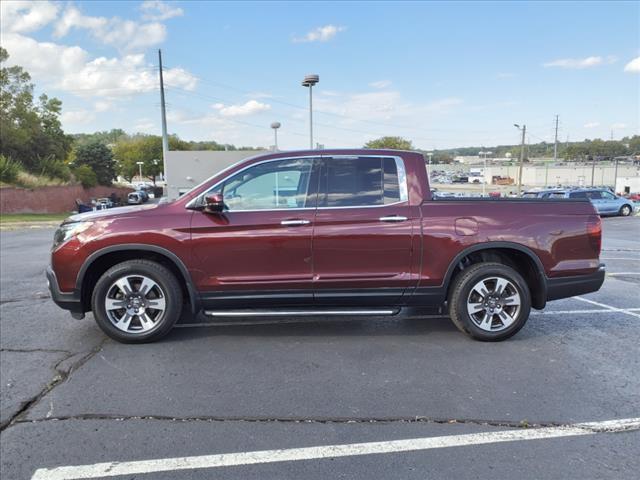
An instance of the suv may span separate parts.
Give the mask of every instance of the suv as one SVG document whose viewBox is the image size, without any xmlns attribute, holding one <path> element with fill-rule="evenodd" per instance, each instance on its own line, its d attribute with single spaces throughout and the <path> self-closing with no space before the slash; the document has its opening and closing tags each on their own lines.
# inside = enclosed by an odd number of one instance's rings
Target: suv
<svg viewBox="0 0 640 480">
<path fill-rule="evenodd" d="M 573 190 L 562 190 L 551 192 L 548 198 L 590 199 L 599 215 L 611 215 L 630 216 L 634 209 L 633 204 L 629 199 L 616 195 L 607 189 L 577 189 Z"/>
</svg>

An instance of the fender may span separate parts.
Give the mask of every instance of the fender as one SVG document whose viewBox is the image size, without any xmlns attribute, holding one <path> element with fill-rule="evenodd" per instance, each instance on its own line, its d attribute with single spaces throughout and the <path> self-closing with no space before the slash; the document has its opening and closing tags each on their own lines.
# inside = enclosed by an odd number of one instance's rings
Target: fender
<svg viewBox="0 0 640 480">
<path fill-rule="evenodd" d="M 96 260 L 105 255 L 116 251 L 139 250 L 152 252 L 163 256 L 172 261 L 179 270 L 185 282 L 192 307 L 192 313 L 197 313 L 200 309 L 200 303 L 198 295 L 196 293 L 190 273 L 180 258 L 169 250 L 155 245 L 147 244 L 122 244 L 106 247 L 98 250 L 89 255 L 80 269 L 76 281 L 76 291 L 81 292 L 84 279 L 86 273 L 90 267 Z"/>
<path fill-rule="evenodd" d="M 532 301 L 535 297 L 534 303 L 535 308 L 544 308 L 547 296 L 547 279 L 543 264 L 537 255 L 529 248 L 523 245 L 514 242 L 500 241 L 492 241 L 478 244 L 467 247 L 455 256 L 453 260 L 449 265 L 441 286 L 447 291 L 449 287 L 454 270 L 461 260 L 469 254 L 485 250 L 496 249 L 509 249 L 516 250 L 525 254 L 533 261 L 536 266 L 539 292 L 538 294 L 532 294 Z"/>
</svg>

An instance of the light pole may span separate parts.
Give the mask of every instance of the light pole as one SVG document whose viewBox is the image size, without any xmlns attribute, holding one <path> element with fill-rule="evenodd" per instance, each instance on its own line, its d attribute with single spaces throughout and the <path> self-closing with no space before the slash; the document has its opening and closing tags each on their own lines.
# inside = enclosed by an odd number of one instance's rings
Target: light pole
<svg viewBox="0 0 640 480">
<path fill-rule="evenodd" d="M 432 161 L 433 153 L 434 152 L 427 152 L 428 161 L 427 166 L 427 171 L 428 179 L 430 182 L 430 166 Z"/>
<path fill-rule="evenodd" d="M 142 165 L 145 163 L 143 162 L 139 161 L 135 163 L 139 166 L 139 176 L 141 183 L 142 181 Z"/>
<path fill-rule="evenodd" d="M 315 74 L 310 74 L 305 76 L 305 77 L 301 84 L 305 87 L 309 87 L 309 117 L 310 139 L 310 149 L 313 149 L 313 126 L 312 103 L 312 92 L 313 86 L 319 82 L 319 75 Z"/>
<path fill-rule="evenodd" d="M 275 137 L 274 150 L 277 151 L 278 151 L 278 143 L 277 130 L 281 127 L 281 123 L 279 122 L 272 122 L 270 126 L 274 131 L 274 139 Z"/>
<path fill-rule="evenodd" d="M 514 124 L 515 127 L 522 131 L 521 148 L 519 164 L 518 183 L 517 193 L 520 197 L 522 186 L 522 175 L 524 159 L 525 140 L 526 130 L 526 124 L 521 127 L 517 124 Z"/>
</svg>

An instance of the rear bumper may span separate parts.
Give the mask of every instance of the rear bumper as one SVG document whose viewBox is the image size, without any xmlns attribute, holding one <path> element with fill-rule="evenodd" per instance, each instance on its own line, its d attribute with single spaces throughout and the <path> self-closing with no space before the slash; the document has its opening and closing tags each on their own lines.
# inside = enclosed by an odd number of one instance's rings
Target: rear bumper
<svg viewBox="0 0 640 480">
<path fill-rule="evenodd" d="M 79 293 L 75 291 L 71 292 L 62 292 L 59 288 L 58 282 L 54 271 L 51 266 L 48 266 L 46 270 L 47 283 L 53 300 L 57 305 L 63 309 L 68 310 L 73 314 L 79 315 L 84 313 L 81 300 Z"/>
<path fill-rule="evenodd" d="M 593 292 L 598 291 L 604 282 L 605 276 L 605 265 L 601 263 L 597 271 L 591 274 L 567 277 L 551 278 L 547 278 L 547 301 L 555 300 Z"/>
</svg>

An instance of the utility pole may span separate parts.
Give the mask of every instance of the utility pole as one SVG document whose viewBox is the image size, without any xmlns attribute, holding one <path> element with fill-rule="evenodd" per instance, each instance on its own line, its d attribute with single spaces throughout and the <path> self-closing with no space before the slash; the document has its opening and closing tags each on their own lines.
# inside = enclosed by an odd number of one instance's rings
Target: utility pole
<svg viewBox="0 0 640 480">
<path fill-rule="evenodd" d="M 614 182 L 613 181 L 614 188 L 614 194 L 617 187 L 617 183 L 618 167 L 619 158 L 617 156 L 615 159 Z"/>
<path fill-rule="evenodd" d="M 525 147 L 526 129 L 526 125 L 520 126 L 514 123 L 514 126 L 522 131 L 520 156 L 519 163 L 518 184 L 517 193 L 519 197 L 521 195 L 522 185 L 522 180 L 524 157 Z"/>
<path fill-rule="evenodd" d="M 557 157 L 558 137 L 558 129 L 559 115 L 556 114 L 555 119 L 555 130 L 554 151 L 554 165 L 557 161 Z"/>
<path fill-rule="evenodd" d="M 596 161 L 596 155 L 592 155 L 592 164 L 591 183 L 592 188 L 594 185 L 595 165 Z"/>
<path fill-rule="evenodd" d="M 161 51 L 160 48 L 158 51 L 159 65 L 160 97 L 161 103 L 162 138 L 163 169 L 163 177 L 165 181 L 165 195 L 168 195 L 167 172 L 167 154 L 169 150 L 167 128 L 165 98 L 164 94 L 163 71 Z"/>
</svg>

